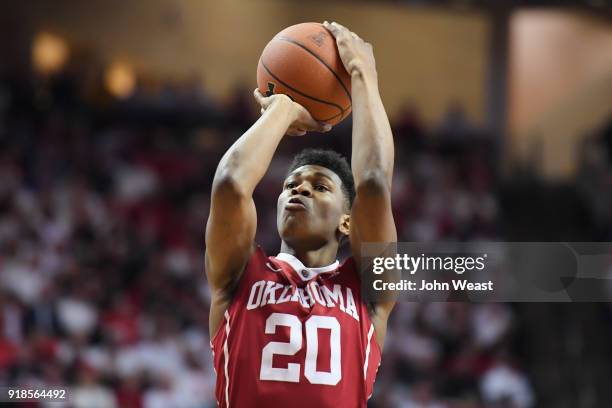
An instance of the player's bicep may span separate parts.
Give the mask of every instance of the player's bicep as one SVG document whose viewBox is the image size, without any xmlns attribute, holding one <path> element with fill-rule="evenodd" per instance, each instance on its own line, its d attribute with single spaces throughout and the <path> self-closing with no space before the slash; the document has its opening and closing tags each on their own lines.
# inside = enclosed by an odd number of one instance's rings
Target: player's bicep
<svg viewBox="0 0 612 408">
<path fill-rule="evenodd" d="M 351 250 L 358 269 L 362 274 L 361 253 L 363 243 L 389 243 L 397 241 L 397 232 L 393 216 L 390 191 L 386 186 L 374 185 L 366 188 L 358 188 L 351 212 L 350 233 Z M 372 304 L 372 313 L 371 318 L 376 330 L 378 343 L 382 347 L 386 331 L 386 323 L 389 315 L 395 304 L 395 298 L 381 299 L 377 302 Z M 371 275 L 362 278 L 371 279 Z"/>
<path fill-rule="evenodd" d="M 206 229 L 206 270 L 209 283 L 213 291 L 224 290 L 230 287 L 239 277 L 253 250 L 256 227 L 256 210 L 252 197 L 241 194 L 229 184 L 225 186 L 214 186 L 211 198 L 211 207 Z"/>
<path fill-rule="evenodd" d="M 358 187 L 356 196 L 352 207 L 350 221 L 350 240 L 352 253 L 358 266 L 360 262 L 362 243 L 376 243 L 393 242 L 397 241 L 397 233 L 392 211 L 391 196 L 389 189 L 385 186 L 375 184 Z"/>
</svg>

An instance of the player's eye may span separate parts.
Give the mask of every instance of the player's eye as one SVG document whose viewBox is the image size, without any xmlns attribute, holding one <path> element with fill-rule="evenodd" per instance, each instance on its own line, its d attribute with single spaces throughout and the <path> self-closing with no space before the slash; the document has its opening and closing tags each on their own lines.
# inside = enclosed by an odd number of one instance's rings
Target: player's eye
<svg viewBox="0 0 612 408">
<path fill-rule="evenodd" d="M 315 184 L 315 189 L 318 191 L 327 191 L 329 190 L 326 186 L 321 184 L 317 184 L 316 186 Z"/>
<path fill-rule="evenodd" d="M 295 187 L 295 183 L 291 182 L 290 182 L 286 184 L 285 189 L 290 189 Z"/>
</svg>

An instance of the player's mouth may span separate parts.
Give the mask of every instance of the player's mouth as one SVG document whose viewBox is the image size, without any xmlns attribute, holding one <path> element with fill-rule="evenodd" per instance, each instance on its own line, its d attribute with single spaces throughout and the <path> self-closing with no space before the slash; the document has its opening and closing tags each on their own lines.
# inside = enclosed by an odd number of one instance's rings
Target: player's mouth
<svg viewBox="0 0 612 408">
<path fill-rule="evenodd" d="M 294 197 L 289 200 L 285 206 L 285 210 L 292 211 L 304 211 L 307 209 L 306 206 L 303 201 L 298 198 Z"/>
</svg>

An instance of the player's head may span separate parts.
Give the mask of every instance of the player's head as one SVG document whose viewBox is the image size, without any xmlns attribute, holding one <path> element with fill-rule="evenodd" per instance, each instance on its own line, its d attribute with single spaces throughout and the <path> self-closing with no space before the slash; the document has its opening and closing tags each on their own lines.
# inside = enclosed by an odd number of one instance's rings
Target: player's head
<svg viewBox="0 0 612 408">
<path fill-rule="evenodd" d="M 283 184 L 283 189 L 278 199 L 277 208 L 277 226 L 281 239 L 291 246 L 302 246 L 318 248 L 335 239 L 340 245 L 348 236 L 350 219 L 349 215 L 355 194 L 354 182 L 350 167 L 346 159 L 336 152 L 330 150 L 314 149 L 306 149 L 296 155 L 289 168 Z"/>
</svg>

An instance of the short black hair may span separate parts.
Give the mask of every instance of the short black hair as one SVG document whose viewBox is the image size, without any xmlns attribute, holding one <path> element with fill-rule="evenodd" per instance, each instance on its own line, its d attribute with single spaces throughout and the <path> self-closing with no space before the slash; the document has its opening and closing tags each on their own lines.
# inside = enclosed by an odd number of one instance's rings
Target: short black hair
<svg viewBox="0 0 612 408">
<path fill-rule="evenodd" d="M 294 157 L 293 161 L 289 167 L 287 174 L 288 175 L 296 169 L 305 165 L 318 165 L 327 168 L 336 174 L 340 179 L 342 183 L 342 189 L 345 196 L 348 201 L 349 209 L 351 208 L 356 194 L 352 172 L 349 164 L 346 158 L 340 154 L 332 150 L 322 149 L 306 148 L 299 153 Z"/>
</svg>

